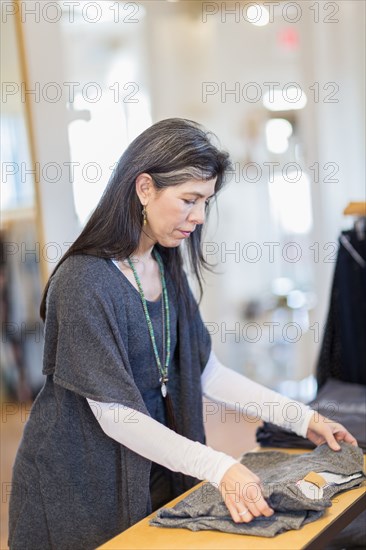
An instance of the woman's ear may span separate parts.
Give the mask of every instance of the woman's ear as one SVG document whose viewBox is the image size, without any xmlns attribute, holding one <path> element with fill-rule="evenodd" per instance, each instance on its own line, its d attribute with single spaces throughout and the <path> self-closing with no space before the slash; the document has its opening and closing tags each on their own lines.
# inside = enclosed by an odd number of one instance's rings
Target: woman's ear
<svg viewBox="0 0 366 550">
<path fill-rule="evenodd" d="M 135 182 L 136 188 L 136 192 L 140 200 L 141 204 L 146 206 L 149 200 L 152 195 L 154 188 L 154 184 L 152 179 L 150 175 L 146 173 L 142 173 L 137 176 Z"/>
</svg>

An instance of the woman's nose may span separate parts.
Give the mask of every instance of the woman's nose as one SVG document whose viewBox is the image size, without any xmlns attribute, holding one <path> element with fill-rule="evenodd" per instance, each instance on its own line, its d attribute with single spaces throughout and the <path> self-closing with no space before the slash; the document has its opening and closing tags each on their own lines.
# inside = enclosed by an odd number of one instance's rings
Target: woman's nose
<svg viewBox="0 0 366 550">
<path fill-rule="evenodd" d="M 204 202 L 201 204 L 196 204 L 190 213 L 189 217 L 188 218 L 189 220 L 197 225 L 200 225 L 204 223 L 205 219 L 205 204 Z"/>
</svg>

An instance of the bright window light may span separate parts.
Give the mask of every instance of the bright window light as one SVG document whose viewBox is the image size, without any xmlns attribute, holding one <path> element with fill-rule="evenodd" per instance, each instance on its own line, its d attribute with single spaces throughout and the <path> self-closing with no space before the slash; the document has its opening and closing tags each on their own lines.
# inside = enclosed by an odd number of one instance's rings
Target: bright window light
<svg viewBox="0 0 366 550">
<path fill-rule="evenodd" d="M 85 104 L 81 94 L 75 96 L 75 107 L 86 108 L 90 111 L 91 117 L 89 121 L 81 120 L 75 120 L 69 124 L 69 136 L 71 160 L 76 163 L 74 173 L 73 184 L 75 207 L 81 224 L 84 225 L 89 215 L 96 205 L 111 175 L 114 165 L 128 144 L 126 129 L 125 113 L 120 104 L 110 101 L 105 92 L 99 102 Z"/>
<path fill-rule="evenodd" d="M 125 1 L 105 0 L 96 2 L 76 1 L 65 2 L 65 0 L 58 0 L 59 8 L 64 15 L 61 22 L 67 25 L 72 21 L 74 25 L 87 25 L 94 24 L 111 23 L 140 21 L 146 14 L 146 9 L 141 3 L 129 2 Z M 57 14 L 56 8 L 52 13 L 50 6 L 48 18 L 56 18 Z"/>
<path fill-rule="evenodd" d="M 270 152 L 274 153 L 281 154 L 287 151 L 289 145 L 288 138 L 292 135 L 293 131 L 292 125 L 288 120 L 284 119 L 272 119 L 267 121 L 265 129 L 266 141 L 267 148 Z"/>
<path fill-rule="evenodd" d="M 246 17 L 248 21 L 254 25 L 259 26 L 264 26 L 268 24 L 270 19 L 268 9 L 263 6 L 257 4 L 254 6 L 249 6 L 247 10 Z"/>
<path fill-rule="evenodd" d="M 288 294 L 287 299 L 287 304 L 290 308 L 295 309 L 301 308 L 306 306 L 307 301 L 306 300 L 306 294 L 300 290 L 293 290 Z"/>
<path fill-rule="evenodd" d="M 285 296 L 289 294 L 293 289 L 294 288 L 294 284 L 292 280 L 288 278 L 284 277 L 280 277 L 275 279 L 272 281 L 272 292 L 277 295 L 280 296 Z"/>
<path fill-rule="evenodd" d="M 274 175 L 274 181 L 269 183 L 269 193 L 272 213 L 274 218 L 282 228 L 284 232 L 292 234 L 308 234 L 312 227 L 312 215 L 310 185 L 310 177 L 302 170 L 288 170 L 285 174 L 284 170 Z"/>
<path fill-rule="evenodd" d="M 294 86 L 287 86 L 281 89 L 274 88 L 266 91 L 263 97 L 263 104 L 269 111 L 286 111 L 303 109 L 307 103 L 307 97 L 305 92 L 300 87 Z"/>
<path fill-rule="evenodd" d="M 150 98 L 139 82 L 137 65 L 134 59 L 129 55 L 120 56 L 114 60 L 107 75 L 107 86 L 115 91 L 118 87 L 124 107 L 127 127 L 127 138 L 129 143 L 131 141 L 152 124 Z M 122 82 L 128 83 L 123 86 L 117 84 Z"/>
</svg>

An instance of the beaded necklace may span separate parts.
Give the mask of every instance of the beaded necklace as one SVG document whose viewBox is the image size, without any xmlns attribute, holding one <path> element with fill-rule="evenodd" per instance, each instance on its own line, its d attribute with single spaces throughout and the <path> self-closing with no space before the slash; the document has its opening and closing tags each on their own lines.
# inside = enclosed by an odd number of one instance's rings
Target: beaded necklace
<svg viewBox="0 0 366 550">
<path fill-rule="evenodd" d="M 129 264 L 133 272 L 139 291 L 145 315 L 156 361 L 161 377 L 158 379 L 161 384 L 161 392 L 163 397 L 166 398 L 167 396 L 168 368 L 170 360 L 170 347 L 171 343 L 170 330 L 170 315 L 169 302 L 165 279 L 163 263 L 159 253 L 154 249 L 154 254 L 158 263 L 161 278 L 163 293 L 163 359 L 164 361 L 165 343 L 165 330 L 166 332 L 167 349 L 164 367 L 162 367 L 161 361 L 157 349 L 154 331 L 150 316 L 149 314 L 145 297 L 139 277 L 133 264 L 129 258 L 127 258 Z"/>
</svg>

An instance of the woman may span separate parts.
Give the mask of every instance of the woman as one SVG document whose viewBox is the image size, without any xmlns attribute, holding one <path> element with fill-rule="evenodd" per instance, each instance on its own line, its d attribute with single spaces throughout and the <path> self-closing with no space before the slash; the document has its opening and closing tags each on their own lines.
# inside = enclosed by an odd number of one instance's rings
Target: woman
<svg viewBox="0 0 366 550">
<path fill-rule="evenodd" d="M 45 323 L 44 373 L 47 380 L 33 406 L 15 462 L 10 507 L 10 549 L 30 548 L 87 549 L 96 547 L 130 526 L 203 479 L 217 484 L 234 522 L 250 522 L 256 517 L 273 513 L 262 496 L 259 478 L 232 457 L 206 446 L 202 410 L 202 393 L 223 404 L 245 410 L 245 402 L 257 402 L 263 411 L 262 417 L 294 430 L 318 444 L 325 441 L 336 451 L 338 439 L 358 444 L 342 426 L 318 417 L 304 405 L 294 403 L 221 365 L 211 349 L 211 341 L 183 271 L 181 246 L 184 242 L 190 263 L 202 290 L 201 269 L 207 266 L 201 251 L 201 232 L 210 201 L 222 188 L 225 174 L 230 167 L 228 155 L 214 147 L 209 135 L 196 123 L 182 119 L 168 119 L 153 125 L 134 140 L 123 155 L 100 201 L 81 234 L 56 267 L 45 290 L 40 313 Z M 295 417 L 288 418 L 290 406 L 295 406 Z"/>
</svg>

